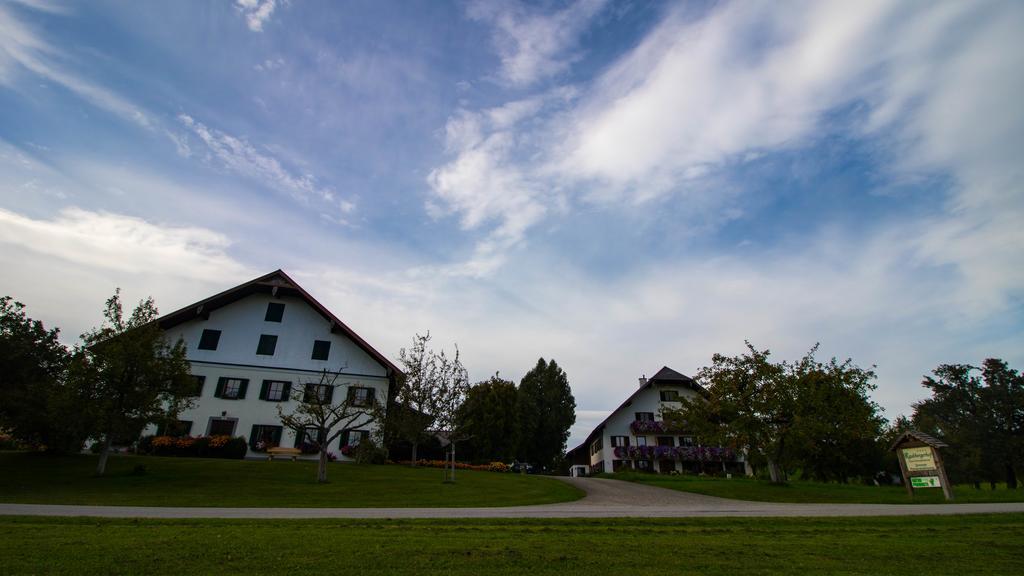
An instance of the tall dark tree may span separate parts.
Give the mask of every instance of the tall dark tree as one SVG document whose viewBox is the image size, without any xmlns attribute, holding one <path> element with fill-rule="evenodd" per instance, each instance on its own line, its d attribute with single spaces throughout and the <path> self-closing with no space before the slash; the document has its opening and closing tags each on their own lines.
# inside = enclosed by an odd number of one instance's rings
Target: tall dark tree
<svg viewBox="0 0 1024 576">
<path fill-rule="evenodd" d="M 575 402 L 565 373 L 553 359 L 549 363 L 541 357 L 535 366 L 521 379 L 517 401 L 517 409 L 519 429 L 518 442 L 519 459 L 553 469 L 564 454 L 570 428 L 575 422 Z"/>
<path fill-rule="evenodd" d="M 921 384 L 931 391 L 931 397 L 914 405 L 914 426 L 944 440 L 950 447 L 943 456 L 954 481 L 979 483 L 986 480 L 994 486 L 999 478 L 1004 478 L 1009 488 L 1017 486 L 1021 463 L 1024 459 L 1024 378 L 1000 359 L 987 359 L 980 368 L 964 364 L 942 364 L 933 371 L 933 377 L 926 377 Z"/>
<path fill-rule="evenodd" d="M 81 407 L 91 418 L 94 434 L 103 439 L 96 474 L 104 474 L 110 447 L 115 438 L 122 439 L 136 437 L 146 425 L 173 417 L 190 404 L 194 386 L 183 340 L 170 344 L 156 322 L 158 312 L 152 297 L 140 302 L 129 317 L 124 317 L 119 290 L 106 302 L 103 314 L 105 321 L 100 327 L 82 336 L 82 345 L 75 352 L 69 375 L 72 385 L 90 400 Z"/>
<path fill-rule="evenodd" d="M 67 384 L 65 376 L 71 353 L 58 340 L 59 330 L 55 328 L 47 330 L 41 322 L 28 317 L 23 304 L 5 296 L 0 299 L 0 429 L 5 429 L 20 440 L 43 447 L 50 452 L 72 452 L 80 449 L 88 433 L 80 408 L 81 400 Z"/>
<path fill-rule="evenodd" d="M 460 435 L 466 437 L 466 449 L 472 459 L 490 461 L 509 461 L 516 457 L 516 436 L 518 428 L 517 399 L 517 389 L 515 383 L 501 378 L 496 374 L 489 379 L 478 383 L 469 389 L 466 398 L 459 411 L 457 420 Z"/>
</svg>

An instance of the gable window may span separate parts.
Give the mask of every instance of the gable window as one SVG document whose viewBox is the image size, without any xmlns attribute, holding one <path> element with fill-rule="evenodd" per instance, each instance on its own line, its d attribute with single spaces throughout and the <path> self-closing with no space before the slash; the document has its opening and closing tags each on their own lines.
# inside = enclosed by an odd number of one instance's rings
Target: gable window
<svg viewBox="0 0 1024 576">
<path fill-rule="evenodd" d="M 275 351 L 278 336 L 264 334 L 260 336 L 256 355 L 264 355 L 273 356 Z"/>
<path fill-rule="evenodd" d="M 657 436 L 657 445 L 661 446 L 674 447 L 674 437 L 670 436 Z"/>
<path fill-rule="evenodd" d="M 316 340 L 314 342 L 311 359 L 316 360 L 328 360 L 330 352 L 331 343 L 330 341 Z"/>
<path fill-rule="evenodd" d="M 282 322 L 283 314 L 285 306 L 283 303 L 271 302 L 268 305 L 265 315 L 265 321 L 270 322 Z"/>
<path fill-rule="evenodd" d="M 637 421 L 654 421 L 654 412 L 636 412 L 635 415 Z"/>
<path fill-rule="evenodd" d="M 660 397 L 661 401 L 665 401 L 676 402 L 680 400 L 680 396 L 678 390 L 662 390 L 660 393 Z"/>
<path fill-rule="evenodd" d="M 261 388 L 260 399 L 269 401 L 282 402 L 289 400 L 290 382 L 284 381 L 268 380 L 264 380 Z"/>
<path fill-rule="evenodd" d="M 206 377 L 201 375 L 192 375 L 193 383 L 193 388 L 188 395 L 194 397 L 199 397 L 201 396 Z"/>
<path fill-rule="evenodd" d="M 227 399 L 244 399 L 246 394 L 248 379 L 244 379 L 225 377 L 221 377 L 218 381 L 217 387 L 215 391 L 215 397 Z"/>
<path fill-rule="evenodd" d="M 611 447 L 629 447 L 629 436 L 611 436 Z"/>
<path fill-rule="evenodd" d="M 282 426 L 272 425 L 253 425 L 249 440 L 249 446 L 255 451 L 264 453 L 267 449 L 279 446 L 283 428 Z"/>
<path fill-rule="evenodd" d="M 375 396 L 375 389 L 362 387 L 350 387 L 348 390 L 348 401 L 351 406 L 368 406 L 373 403 Z"/>
<path fill-rule="evenodd" d="M 307 384 L 304 391 L 303 402 L 310 403 L 328 404 L 332 402 L 334 386 L 323 384 Z"/>
<path fill-rule="evenodd" d="M 211 418 L 210 421 L 207 436 L 233 436 L 237 419 L 215 418 Z"/>
<path fill-rule="evenodd" d="M 216 350 L 218 346 L 221 334 L 221 330 L 204 329 L 201 336 L 198 346 L 198 349 L 203 350 Z"/>
</svg>

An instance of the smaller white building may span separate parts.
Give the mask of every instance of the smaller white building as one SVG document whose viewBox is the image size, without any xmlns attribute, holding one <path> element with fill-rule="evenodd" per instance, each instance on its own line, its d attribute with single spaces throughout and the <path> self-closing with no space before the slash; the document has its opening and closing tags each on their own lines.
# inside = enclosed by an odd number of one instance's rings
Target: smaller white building
<svg viewBox="0 0 1024 576">
<path fill-rule="evenodd" d="M 248 456 L 256 456 L 273 446 L 306 448 L 309 453 L 317 439 L 304 431 L 297 434 L 282 427 L 277 409 L 292 413 L 305 393 L 345 395 L 356 404 L 386 403 L 402 372 L 282 271 L 275 271 L 180 309 L 157 319 L 170 341 L 184 340 L 196 385 L 195 406 L 182 412 L 176 425 L 158 432 L 178 436 L 242 436 L 248 440 Z M 327 449 L 344 461 L 344 446 L 353 447 L 376 430 L 377 424 L 372 422 L 341 434 Z M 329 389 L 316 389 L 325 370 L 335 384 Z M 153 426 L 146 433 L 157 432 Z"/>
<path fill-rule="evenodd" d="M 567 453 L 573 476 L 632 469 L 665 474 L 688 472 L 743 472 L 743 463 L 739 455 L 728 449 L 701 445 L 700 440 L 687 431 L 668 429 L 661 417 L 663 408 L 679 408 L 681 398 L 692 399 L 706 397 L 706 391 L 691 378 L 665 366 L 649 379 L 640 377 L 639 388 L 590 433 L 584 442 Z"/>
</svg>

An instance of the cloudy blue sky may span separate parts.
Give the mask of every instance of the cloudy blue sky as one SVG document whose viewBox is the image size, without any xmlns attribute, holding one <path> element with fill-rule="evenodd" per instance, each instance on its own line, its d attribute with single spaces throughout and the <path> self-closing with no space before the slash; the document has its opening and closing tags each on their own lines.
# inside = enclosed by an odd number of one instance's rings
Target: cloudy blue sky
<svg viewBox="0 0 1024 576">
<path fill-rule="evenodd" d="M 131 301 L 151 295 L 167 311 L 281 267 L 392 359 L 416 332 L 430 330 L 439 345 L 458 344 L 474 381 L 495 373 L 517 380 L 540 356 L 557 359 L 570 376 L 580 415 L 572 443 L 634 389 L 637 377 L 666 365 L 692 375 L 716 353 L 739 353 L 745 339 L 792 360 L 820 341 L 822 356 L 848 357 L 879 372 L 876 399 L 892 418 L 922 397 L 921 376 L 941 362 L 977 362 L 996 355 L 1023 369 L 1024 225 L 1024 2 L 604 2 L 328 2 L 271 0 L 67 3 L 41 0 L 0 0 L 0 292 L 25 301 L 32 316 L 63 328 L 67 342 L 100 320 L 101 302 L 119 285 Z"/>
</svg>

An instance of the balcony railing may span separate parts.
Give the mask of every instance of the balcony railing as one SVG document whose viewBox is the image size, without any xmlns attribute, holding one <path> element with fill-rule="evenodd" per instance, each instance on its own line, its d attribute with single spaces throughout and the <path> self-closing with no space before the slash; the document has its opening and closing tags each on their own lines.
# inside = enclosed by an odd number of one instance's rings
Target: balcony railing
<svg viewBox="0 0 1024 576">
<path fill-rule="evenodd" d="M 630 425 L 631 431 L 636 435 L 656 434 L 665 433 L 681 433 L 685 431 L 669 425 L 663 421 L 645 420 L 635 420 Z"/>
<path fill-rule="evenodd" d="M 737 461 L 736 452 L 728 448 L 718 447 L 692 446 L 621 446 L 614 448 L 614 454 L 616 459 L 651 460 L 671 459 L 683 461 L 726 462 Z"/>
</svg>

